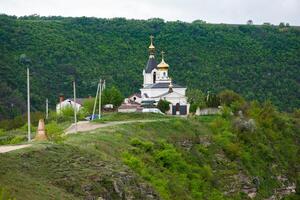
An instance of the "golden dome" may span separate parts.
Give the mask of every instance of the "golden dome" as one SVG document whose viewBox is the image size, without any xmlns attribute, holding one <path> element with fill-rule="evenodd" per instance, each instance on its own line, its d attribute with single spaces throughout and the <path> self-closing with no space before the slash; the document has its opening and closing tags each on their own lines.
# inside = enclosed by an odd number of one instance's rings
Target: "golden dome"
<svg viewBox="0 0 300 200">
<path fill-rule="evenodd" d="M 168 69 L 169 67 L 169 66 L 164 60 L 164 53 L 162 50 L 162 61 L 157 65 L 158 69 Z"/>
<path fill-rule="evenodd" d="M 149 49 L 150 53 L 154 53 L 155 47 L 153 44 L 153 38 L 155 37 L 151 35 L 150 38 L 151 43 L 150 44 Z"/>
</svg>

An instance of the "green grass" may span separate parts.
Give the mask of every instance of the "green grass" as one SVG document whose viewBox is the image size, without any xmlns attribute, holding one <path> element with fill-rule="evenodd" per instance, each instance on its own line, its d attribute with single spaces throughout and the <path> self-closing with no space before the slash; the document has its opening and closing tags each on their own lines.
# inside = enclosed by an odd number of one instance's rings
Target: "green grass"
<svg viewBox="0 0 300 200">
<path fill-rule="evenodd" d="M 101 119 L 97 119 L 92 122 L 101 122 L 118 121 L 123 121 L 136 120 L 153 119 L 167 118 L 170 117 L 165 115 L 153 113 L 122 113 L 115 112 L 111 113 L 105 113 L 103 114 Z"/>
<path fill-rule="evenodd" d="M 257 199 L 263 199 L 272 195 L 274 189 L 279 187 L 279 183 L 273 178 L 279 175 L 286 175 L 292 182 L 295 178 L 291 171 L 296 163 L 297 148 L 292 140 L 297 140 L 294 134 L 286 132 L 285 138 L 280 138 L 280 143 L 264 137 L 261 132 L 253 133 L 245 138 L 232 130 L 229 119 L 224 119 L 220 116 L 210 117 L 183 118 L 171 118 L 165 121 L 161 121 L 129 124 L 103 128 L 85 133 L 68 135 L 61 145 L 49 142 L 34 143 L 33 147 L 19 150 L 5 154 L 0 154 L 0 187 L 18 199 L 81 199 L 102 197 L 106 199 L 120 199 L 124 198 L 143 199 L 147 199 L 147 195 L 151 193 L 155 200 L 158 194 L 162 199 L 239 199 L 243 200 L 248 198 L 241 190 L 244 185 L 255 187 L 252 181 L 253 177 L 260 177 L 260 184 Z M 137 115 L 121 115 L 110 116 L 111 121 L 123 119 L 128 120 L 135 119 Z M 155 117 L 144 115 L 144 119 Z M 225 196 L 225 191 L 233 191 Z M 255 143 L 246 142 L 249 138 Z M 116 184 L 120 193 L 114 189 Z M 270 163 L 277 166 L 272 168 Z M 270 149 L 273 144 L 274 149 Z"/>
</svg>

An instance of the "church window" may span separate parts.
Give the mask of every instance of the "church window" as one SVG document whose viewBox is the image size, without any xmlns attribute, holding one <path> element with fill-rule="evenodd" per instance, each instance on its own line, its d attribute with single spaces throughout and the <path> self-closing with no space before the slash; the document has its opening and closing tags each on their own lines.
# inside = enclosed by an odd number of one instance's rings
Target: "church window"
<svg viewBox="0 0 300 200">
<path fill-rule="evenodd" d="M 153 83 L 156 83 L 156 72 L 154 72 L 153 75 Z"/>
</svg>

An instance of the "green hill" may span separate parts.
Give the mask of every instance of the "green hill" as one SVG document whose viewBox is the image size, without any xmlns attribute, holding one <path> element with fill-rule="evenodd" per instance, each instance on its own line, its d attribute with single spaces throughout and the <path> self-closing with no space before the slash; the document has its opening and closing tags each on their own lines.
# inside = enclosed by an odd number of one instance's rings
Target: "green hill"
<svg viewBox="0 0 300 200">
<path fill-rule="evenodd" d="M 267 25 L 258 26 L 246 25 L 206 24 L 200 21 L 196 21 L 192 23 L 177 22 L 165 22 L 161 19 L 139 20 L 127 20 L 120 18 L 111 19 L 55 17 L 43 17 L 33 16 L 16 18 L 12 16 L 0 15 L 0 118 L 13 117 L 25 110 L 26 79 L 25 67 L 19 63 L 19 56 L 24 53 L 32 60 L 32 94 L 33 110 L 41 110 L 44 106 L 45 99 L 49 97 L 52 108 L 54 106 L 60 93 L 70 96 L 72 92 L 72 79 L 75 74 L 78 84 L 78 95 L 82 97 L 95 94 L 98 77 L 106 78 L 108 85 L 117 85 L 125 95 L 138 91 L 142 83 L 142 71 L 146 63 L 148 56 L 149 35 L 153 34 L 155 38 L 155 45 L 158 50 L 157 58 L 161 50 L 166 51 L 166 60 L 170 65 L 170 76 L 179 84 L 201 89 L 205 92 L 209 90 L 217 92 L 226 88 L 234 90 L 250 100 L 256 99 L 262 101 L 269 99 L 277 106 L 285 111 L 300 107 L 300 88 L 299 84 L 300 64 L 300 30 L 295 27 L 282 27 Z"/>
<path fill-rule="evenodd" d="M 85 133 L 67 135 L 64 141 L 57 144 L 49 142 L 41 143 L 34 143 L 32 147 L 0 155 L 0 186 L 5 194 L 22 200 L 49 199 L 163 199 L 167 200 L 198 199 L 217 200 L 226 199 L 245 200 L 255 195 L 255 199 L 266 199 L 272 196 L 277 199 L 284 197 L 290 200 L 299 198 L 299 162 L 300 122 L 299 117 L 279 113 L 269 104 L 260 105 L 253 103 L 243 117 L 233 116 L 226 112 L 221 116 L 196 117 L 190 118 L 171 118 L 161 119 L 155 122 L 132 123 L 104 128 Z M 295 189 L 297 183 L 297 194 L 290 194 L 291 190 Z M 134 115 L 127 118 L 138 117 Z"/>
</svg>

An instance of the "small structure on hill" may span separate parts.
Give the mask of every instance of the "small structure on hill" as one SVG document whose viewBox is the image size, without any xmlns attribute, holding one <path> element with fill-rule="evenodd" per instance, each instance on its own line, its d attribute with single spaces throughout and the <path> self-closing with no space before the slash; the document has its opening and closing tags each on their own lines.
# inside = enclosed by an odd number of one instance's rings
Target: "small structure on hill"
<svg viewBox="0 0 300 200">
<path fill-rule="evenodd" d="M 45 127 L 44 119 L 40 119 L 38 125 L 37 133 L 35 137 L 36 142 L 37 141 L 41 141 L 49 139 L 48 138 L 46 134 Z"/>
<path fill-rule="evenodd" d="M 132 95 L 127 98 L 125 98 L 124 103 L 130 104 L 131 103 L 136 103 L 141 104 L 142 100 L 141 94 L 137 93 L 136 93 Z"/>
<path fill-rule="evenodd" d="M 59 98 L 59 102 L 56 106 L 56 110 L 57 114 L 60 114 L 63 109 L 70 107 L 73 109 L 76 107 L 77 112 L 78 111 L 82 108 L 83 104 L 83 101 L 89 98 L 76 98 L 76 102 L 75 103 L 73 98 L 70 98 L 64 99 L 64 96 L 61 95 Z"/>
</svg>

